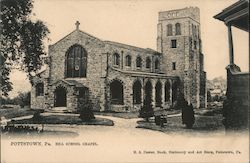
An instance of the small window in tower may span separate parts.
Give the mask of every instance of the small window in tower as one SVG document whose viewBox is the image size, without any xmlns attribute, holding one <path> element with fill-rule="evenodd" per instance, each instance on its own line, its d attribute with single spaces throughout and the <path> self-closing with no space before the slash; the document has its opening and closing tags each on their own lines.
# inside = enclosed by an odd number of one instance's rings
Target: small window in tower
<svg viewBox="0 0 250 163">
<path fill-rule="evenodd" d="M 172 26 L 173 25 L 169 24 L 167 26 L 167 36 L 172 36 L 173 34 L 172 30 Z"/>
<path fill-rule="evenodd" d="M 176 62 L 173 62 L 172 65 L 172 70 L 176 70 Z"/>
<path fill-rule="evenodd" d="M 181 35 L 181 27 L 180 23 L 176 23 L 175 26 L 176 35 Z"/>
<path fill-rule="evenodd" d="M 171 48 L 176 48 L 177 46 L 177 40 L 175 39 L 176 40 L 171 40 Z"/>
<path fill-rule="evenodd" d="M 194 41 L 194 49 L 197 49 L 197 41 Z"/>
</svg>

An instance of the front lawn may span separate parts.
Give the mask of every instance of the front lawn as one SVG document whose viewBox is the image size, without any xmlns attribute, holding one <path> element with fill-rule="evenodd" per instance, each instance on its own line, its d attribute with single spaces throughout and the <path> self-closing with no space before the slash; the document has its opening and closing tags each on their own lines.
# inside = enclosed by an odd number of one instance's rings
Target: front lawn
<svg viewBox="0 0 250 163">
<path fill-rule="evenodd" d="M 57 114 L 59 115 L 54 114 L 56 115 L 45 115 L 47 116 L 41 115 L 41 120 L 37 121 L 31 118 L 29 119 L 24 119 L 15 121 L 11 121 L 11 123 L 16 124 L 68 124 L 85 125 L 99 125 L 112 126 L 114 125 L 113 121 L 108 119 L 102 118 L 96 118 L 88 122 L 85 122 L 80 119 L 79 116 L 76 116 L 68 114 L 63 115 Z"/>
<path fill-rule="evenodd" d="M 30 109 L 29 107 L 19 108 L 21 107 L 14 107 L 12 108 L 1 108 L 0 111 L 0 117 L 6 117 L 4 118 L 9 119 L 17 117 L 32 115 L 36 112 L 35 111 Z"/>
<path fill-rule="evenodd" d="M 147 122 L 143 120 L 137 122 L 138 124 L 137 128 L 142 128 L 160 131 L 165 133 L 174 134 L 206 134 L 207 136 L 211 134 L 222 133 L 224 133 L 225 130 L 223 124 L 222 125 L 222 120 L 223 118 L 221 114 L 216 114 L 218 115 L 211 116 L 207 116 L 195 115 L 195 123 L 192 129 L 187 129 L 182 123 L 182 121 L 181 116 L 169 117 L 168 116 L 167 122 L 164 127 L 162 127 L 155 125 L 153 117 L 151 120 L 150 118 L 150 122 Z"/>
<path fill-rule="evenodd" d="M 110 116 L 115 117 L 129 119 L 137 118 L 139 117 L 139 113 L 138 111 L 132 112 L 117 112 L 107 111 L 105 112 L 94 112 L 95 115 L 97 115 Z M 181 113 L 181 110 L 176 110 L 172 109 L 170 110 L 166 110 L 168 116 L 169 115 L 177 114 Z"/>
<path fill-rule="evenodd" d="M 95 116 L 96 115 L 111 116 L 114 117 L 123 118 L 127 119 L 138 118 L 139 112 L 113 112 L 109 111 L 111 112 L 94 112 Z"/>
</svg>

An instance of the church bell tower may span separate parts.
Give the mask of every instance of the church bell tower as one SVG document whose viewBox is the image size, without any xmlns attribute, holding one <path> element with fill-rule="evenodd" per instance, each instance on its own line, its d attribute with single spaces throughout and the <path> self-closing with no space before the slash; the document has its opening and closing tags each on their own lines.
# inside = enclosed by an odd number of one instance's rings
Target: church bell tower
<svg viewBox="0 0 250 163">
<path fill-rule="evenodd" d="M 203 68 L 203 58 L 201 42 L 200 33 L 200 13 L 199 8 L 195 7 L 187 7 L 189 8 L 160 12 L 159 13 L 159 17 L 157 29 L 158 36 L 157 37 L 157 50 L 163 54 L 164 72 L 170 76 L 178 76 L 181 82 L 180 85 L 180 89 L 188 103 L 193 105 L 195 108 L 206 107 L 206 75 Z"/>
</svg>

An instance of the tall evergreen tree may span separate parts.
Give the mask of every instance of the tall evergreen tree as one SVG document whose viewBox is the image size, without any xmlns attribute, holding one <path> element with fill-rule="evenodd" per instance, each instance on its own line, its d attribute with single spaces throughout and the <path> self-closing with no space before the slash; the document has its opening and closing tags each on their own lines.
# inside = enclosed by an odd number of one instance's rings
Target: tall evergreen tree
<svg viewBox="0 0 250 163">
<path fill-rule="evenodd" d="M 147 121 L 149 121 L 149 118 L 154 116 L 154 112 L 153 109 L 151 96 L 147 95 L 149 96 L 146 96 L 144 100 L 143 105 L 139 112 L 139 117 L 143 118 Z"/>
<path fill-rule="evenodd" d="M 33 7 L 33 0 L 0 0 L 0 5 L 1 9 L 0 14 L 0 39 L 1 45 L 0 52 L 1 80 L 0 78 L 1 86 L 1 91 L 3 96 L 8 96 L 8 92 L 12 90 L 12 84 L 10 81 L 9 75 L 12 67 L 18 65 L 22 70 L 28 74 L 29 78 L 31 78 L 31 74 L 37 72 L 41 67 L 43 63 L 42 56 L 46 54 L 44 50 L 44 46 L 43 41 L 47 36 L 49 34 L 49 30 L 43 22 L 39 20 L 33 21 L 31 19 L 31 15 Z"/>
</svg>

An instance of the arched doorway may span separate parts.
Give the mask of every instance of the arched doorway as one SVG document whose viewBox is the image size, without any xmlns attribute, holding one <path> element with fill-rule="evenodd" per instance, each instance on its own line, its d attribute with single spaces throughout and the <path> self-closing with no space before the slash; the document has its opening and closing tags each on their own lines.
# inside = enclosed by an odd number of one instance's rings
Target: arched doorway
<svg viewBox="0 0 250 163">
<path fill-rule="evenodd" d="M 123 86 L 122 82 L 118 80 L 115 80 L 111 82 L 110 85 L 110 90 L 111 100 L 111 104 L 123 104 Z"/>
<path fill-rule="evenodd" d="M 141 92 L 142 86 L 139 80 L 138 79 L 135 83 L 134 81 L 133 88 L 133 103 L 136 104 L 141 104 Z"/>
<path fill-rule="evenodd" d="M 54 93 L 54 106 L 57 107 L 66 107 L 67 105 L 67 93 L 65 88 L 63 87 L 60 87 L 56 88 L 56 89 Z"/>
<path fill-rule="evenodd" d="M 146 104 L 150 102 L 151 104 L 152 100 L 152 85 L 150 81 L 147 81 L 147 82 L 145 86 L 145 101 L 144 101 Z"/>
<path fill-rule="evenodd" d="M 155 87 L 156 94 L 155 98 L 156 106 L 159 107 L 161 106 L 162 102 L 162 96 L 161 98 L 162 94 L 162 86 L 161 82 L 158 81 Z"/>
</svg>

